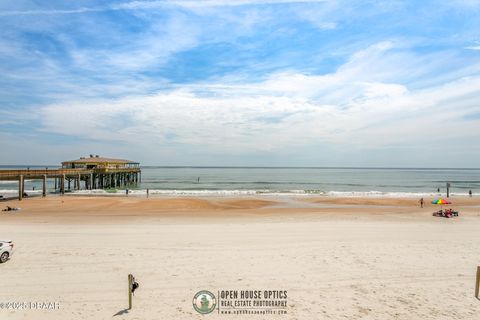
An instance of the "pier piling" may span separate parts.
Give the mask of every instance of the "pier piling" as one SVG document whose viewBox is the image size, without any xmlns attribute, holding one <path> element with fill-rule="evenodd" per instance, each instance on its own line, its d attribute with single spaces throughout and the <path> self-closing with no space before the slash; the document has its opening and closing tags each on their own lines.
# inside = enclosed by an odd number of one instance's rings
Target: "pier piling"
<svg viewBox="0 0 480 320">
<path fill-rule="evenodd" d="M 42 184 L 42 196 L 45 197 L 46 195 L 46 185 L 47 175 L 43 175 Z"/>
<path fill-rule="evenodd" d="M 21 175 L 19 177 L 19 187 L 18 185 L 19 191 L 18 198 L 20 202 L 23 198 L 24 188 L 24 177 L 25 176 Z"/>
<path fill-rule="evenodd" d="M 61 180 L 61 194 L 64 194 L 65 192 L 65 182 L 66 176 L 67 175 L 63 174 Z"/>
</svg>

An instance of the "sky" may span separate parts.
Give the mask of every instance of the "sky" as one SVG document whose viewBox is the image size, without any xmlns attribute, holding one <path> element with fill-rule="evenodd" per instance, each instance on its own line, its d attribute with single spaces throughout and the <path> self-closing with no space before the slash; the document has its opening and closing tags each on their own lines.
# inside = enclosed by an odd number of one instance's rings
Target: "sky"
<svg viewBox="0 0 480 320">
<path fill-rule="evenodd" d="M 98 1 L 17 0 L 0 2 L 0 165 L 19 164 L 53 164 L 91 154 L 140 161 L 142 165 L 216 166 L 480 167 L 480 0 L 421 1 L 291 0 L 206 0 Z"/>
</svg>

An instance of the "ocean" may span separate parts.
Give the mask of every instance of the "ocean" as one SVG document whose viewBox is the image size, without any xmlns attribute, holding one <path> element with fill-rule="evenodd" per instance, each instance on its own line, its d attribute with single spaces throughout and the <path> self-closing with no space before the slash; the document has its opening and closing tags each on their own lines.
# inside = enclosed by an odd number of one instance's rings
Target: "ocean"
<svg viewBox="0 0 480 320">
<path fill-rule="evenodd" d="M 284 194 L 297 195 L 307 195 L 311 194 L 341 196 L 417 196 L 440 195 L 436 189 L 440 188 L 440 194 L 445 194 L 447 181 L 451 186 L 450 191 L 452 195 L 467 195 L 470 189 L 475 195 L 480 193 L 480 169 L 386 168 L 316 168 L 240 167 L 142 167 L 142 180 L 140 185 L 128 187 L 130 194 L 144 194 L 148 188 L 150 194 L 208 196 L 261 194 L 266 195 Z M 16 182 L 0 181 L 0 194 L 6 196 L 16 194 L 18 186 Z M 41 187 L 41 181 L 32 181 L 27 180 L 25 190 L 31 194 L 39 194 Z M 94 193 L 125 194 L 125 187 L 117 190 L 80 191 L 77 193 Z M 54 192 L 53 179 L 48 184 L 49 192 Z M 25 167 L 0 166 L 0 169 L 21 168 Z M 46 166 L 30 166 L 30 168 L 43 168 Z"/>
</svg>

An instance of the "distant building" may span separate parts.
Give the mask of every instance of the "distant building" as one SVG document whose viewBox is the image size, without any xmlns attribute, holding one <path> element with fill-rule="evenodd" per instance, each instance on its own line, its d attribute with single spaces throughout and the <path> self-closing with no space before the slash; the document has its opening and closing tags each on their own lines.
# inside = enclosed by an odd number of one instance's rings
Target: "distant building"
<svg viewBox="0 0 480 320">
<path fill-rule="evenodd" d="M 71 169 L 98 169 L 109 168 L 113 169 L 132 168 L 139 168 L 139 162 L 130 161 L 130 160 L 119 159 L 107 158 L 92 154 L 88 157 L 82 157 L 76 160 L 66 161 L 62 162 L 62 168 Z"/>
</svg>

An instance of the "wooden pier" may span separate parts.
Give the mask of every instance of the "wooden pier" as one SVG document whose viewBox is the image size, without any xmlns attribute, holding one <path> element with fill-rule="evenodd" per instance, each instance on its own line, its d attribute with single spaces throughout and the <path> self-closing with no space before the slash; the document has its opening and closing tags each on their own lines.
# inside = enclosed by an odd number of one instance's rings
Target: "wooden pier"
<svg viewBox="0 0 480 320">
<path fill-rule="evenodd" d="M 42 180 L 42 196 L 46 196 L 47 192 L 47 179 L 55 179 L 54 185 L 55 190 L 63 194 L 68 190 L 86 190 L 125 187 L 132 184 L 138 184 L 141 180 L 141 170 L 137 163 L 125 160 L 119 160 L 95 157 L 91 155 L 90 158 L 81 158 L 77 160 L 62 163 L 63 168 L 55 169 L 36 169 L 6 170 L 0 170 L 0 181 L 18 181 L 18 199 L 21 201 L 25 193 L 25 180 Z M 66 166 L 75 167 L 75 165 L 80 168 L 65 168 Z M 80 163 L 88 163 L 88 165 L 83 165 Z M 95 160 L 96 164 L 92 165 Z"/>
</svg>

